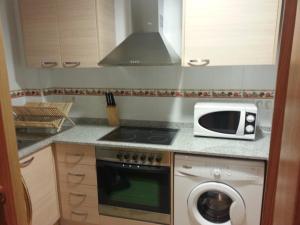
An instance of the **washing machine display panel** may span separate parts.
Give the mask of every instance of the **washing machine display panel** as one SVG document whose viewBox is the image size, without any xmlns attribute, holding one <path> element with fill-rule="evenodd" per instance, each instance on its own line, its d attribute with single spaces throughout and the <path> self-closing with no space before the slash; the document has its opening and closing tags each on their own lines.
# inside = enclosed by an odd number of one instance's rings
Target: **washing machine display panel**
<svg viewBox="0 0 300 225">
<path fill-rule="evenodd" d="M 224 223 L 230 220 L 230 207 L 233 201 L 232 200 L 229 196 L 222 192 L 218 191 L 207 191 L 200 196 L 197 202 L 197 207 L 200 214 L 207 220 L 213 223 Z"/>
</svg>

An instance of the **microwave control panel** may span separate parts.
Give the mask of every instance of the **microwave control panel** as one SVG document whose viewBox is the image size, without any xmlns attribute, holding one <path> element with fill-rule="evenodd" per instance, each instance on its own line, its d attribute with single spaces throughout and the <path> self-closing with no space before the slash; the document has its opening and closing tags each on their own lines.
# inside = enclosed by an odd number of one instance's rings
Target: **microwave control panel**
<svg viewBox="0 0 300 225">
<path fill-rule="evenodd" d="M 245 128 L 244 133 L 247 134 L 253 134 L 255 133 L 256 119 L 256 115 L 257 114 L 253 113 L 246 112 L 245 123 Z"/>
</svg>

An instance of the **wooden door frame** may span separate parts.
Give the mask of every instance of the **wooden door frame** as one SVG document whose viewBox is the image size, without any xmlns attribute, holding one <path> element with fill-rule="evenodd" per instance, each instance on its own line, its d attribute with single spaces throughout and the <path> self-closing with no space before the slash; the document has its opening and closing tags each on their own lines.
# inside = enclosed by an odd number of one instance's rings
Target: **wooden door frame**
<svg viewBox="0 0 300 225">
<path fill-rule="evenodd" d="M 4 44 L 1 23 L 0 25 L 0 186 L 2 187 L 2 191 L 5 195 L 6 201 L 4 205 L 2 213 L 5 217 L 6 225 L 27 225 L 27 219 L 26 208 L 20 170 L 18 152 L 17 148 L 15 128 L 13 120 L 11 101 L 8 84 L 8 77 L 5 59 Z"/>
<path fill-rule="evenodd" d="M 266 185 L 264 197 L 263 209 L 262 218 L 262 225 L 272 225 L 273 223 L 274 207 L 276 194 L 278 173 L 280 158 L 282 139 L 284 123 L 285 109 L 287 95 L 289 75 L 290 66 L 293 43 L 294 32 L 296 16 L 297 12 L 297 0 L 284 0 L 283 5 L 283 27 L 282 25 L 280 52 L 278 64 L 276 88 L 274 112 L 272 126 L 275 129 L 272 129 L 269 159 L 267 170 Z M 300 201 L 300 194 L 298 198 Z"/>
</svg>

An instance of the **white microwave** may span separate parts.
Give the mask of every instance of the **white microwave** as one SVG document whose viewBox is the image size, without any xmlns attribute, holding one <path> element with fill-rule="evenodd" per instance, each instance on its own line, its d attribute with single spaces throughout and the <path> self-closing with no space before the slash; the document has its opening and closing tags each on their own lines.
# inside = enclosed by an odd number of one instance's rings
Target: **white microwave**
<svg viewBox="0 0 300 225">
<path fill-rule="evenodd" d="M 207 102 L 203 102 L 195 104 L 194 109 L 194 135 L 197 136 L 213 137 L 226 138 L 243 139 L 254 140 L 255 138 L 257 119 L 257 107 L 255 104 L 243 103 L 229 103 Z"/>
</svg>

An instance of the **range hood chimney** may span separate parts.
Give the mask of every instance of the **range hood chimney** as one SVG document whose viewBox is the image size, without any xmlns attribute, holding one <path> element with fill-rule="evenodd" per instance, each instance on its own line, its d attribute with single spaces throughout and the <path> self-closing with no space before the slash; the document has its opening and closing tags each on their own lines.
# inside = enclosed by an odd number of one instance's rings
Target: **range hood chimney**
<svg viewBox="0 0 300 225">
<path fill-rule="evenodd" d="M 99 66 L 146 66 L 169 65 L 181 64 L 181 60 L 180 58 L 170 44 L 163 35 L 163 28 L 164 20 L 163 9 L 164 0 L 130 0 L 128 1 L 130 12 L 131 12 L 129 20 L 131 22 L 132 30 L 131 34 L 105 57 L 104 59 L 99 62 Z"/>
</svg>

